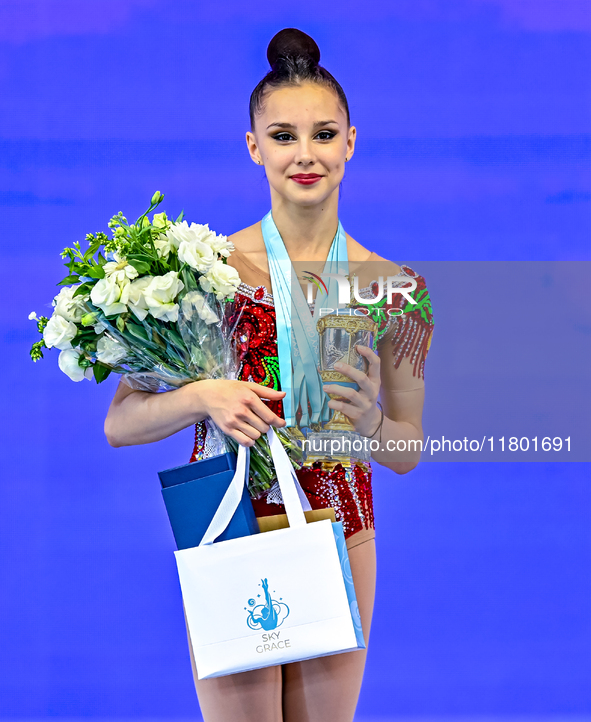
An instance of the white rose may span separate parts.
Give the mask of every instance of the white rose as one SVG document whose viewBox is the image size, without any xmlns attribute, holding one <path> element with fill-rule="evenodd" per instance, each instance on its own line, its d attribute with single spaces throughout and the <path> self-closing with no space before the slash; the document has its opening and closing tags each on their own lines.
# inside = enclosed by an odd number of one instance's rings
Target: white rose
<svg viewBox="0 0 591 722">
<path fill-rule="evenodd" d="M 43 338 L 48 348 L 55 347 L 61 350 L 71 349 L 71 341 L 76 336 L 77 328 L 75 324 L 62 316 L 55 312 L 49 320 L 43 332 Z"/>
<path fill-rule="evenodd" d="M 118 283 L 112 275 L 99 280 L 93 287 L 90 294 L 91 301 L 96 306 L 102 309 L 105 315 L 124 313 L 127 309 L 126 305 L 129 291 L 129 280 L 124 281 L 122 284 Z"/>
<path fill-rule="evenodd" d="M 216 236 L 212 239 L 210 244 L 214 253 L 216 253 L 227 258 L 235 248 L 233 244 L 229 241 L 227 237 L 220 234 Z"/>
<path fill-rule="evenodd" d="M 98 360 L 105 364 L 114 366 L 127 356 L 127 350 L 119 343 L 113 339 L 107 336 L 103 336 L 98 340 L 97 345 L 96 356 Z"/>
<path fill-rule="evenodd" d="M 193 291 L 186 294 L 182 301 L 182 312 L 186 320 L 190 320 L 193 316 L 194 311 L 196 310 L 199 317 L 201 319 L 208 325 L 219 321 L 218 317 L 206 301 L 204 296 L 197 291 Z"/>
<path fill-rule="evenodd" d="M 58 363 L 60 370 L 66 374 L 73 381 L 78 382 L 86 378 L 90 380 L 93 376 L 92 367 L 83 368 L 79 366 L 78 361 L 82 353 L 80 349 L 68 348 L 70 349 L 62 350 L 58 358 Z"/>
<path fill-rule="evenodd" d="M 178 249 L 178 256 L 180 261 L 187 264 L 196 271 L 203 273 L 209 271 L 216 259 L 216 255 L 209 244 L 201 240 L 193 239 L 188 241 L 182 241 Z"/>
<path fill-rule="evenodd" d="M 145 291 L 153 279 L 151 276 L 144 276 L 133 281 L 129 286 L 127 303 L 130 309 L 140 321 L 144 320 L 148 313 L 148 306 L 144 296 Z"/>
<path fill-rule="evenodd" d="M 159 258 L 167 259 L 170 253 L 174 250 L 176 250 L 176 246 L 172 243 L 170 239 L 163 235 L 161 235 L 153 241 L 155 247 Z"/>
<path fill-rule="evenodd" d="M 178 318 L 179 305 L 175 303 L 175 299 L 180 291 L 184 288 L 184 284 L 178 277 L 178 273 L 171 271 L 161 276 L 157 276 L 153 277 L 150 283 L 146 288 L 143 293 L 145 301 L 152 316 L 159 319 L 176 322 Z"/>
<path fill-rule="evenodd" d="M 207 225 L 201 225 L 193 223 L 189 226 L 186 220 L 178 223 L 172 223 L 165 232 L 164 236 L 170 244 L 172 248 L 177 249 L 183 241 L 188 242 L 196 240 L 201 241 L 205 241 L 210 234 L 212 233 Z"/>
<path fill-rule="evenodd" d="M 186 221 L 184 221 L 177 223 L 173 223 L 160 238 L 165 238 L 171 248 L 177 250 L 181 242 L 191 240 L 194 236 L 191 232 L 189 226 Z"/>
<path fill-rule="evenodd" d="M 190 229 L 192 234 L 195 239 L 208 244 L 213 248 L 217 238 L 216 233 L 209 228 L 208 224 L 201 224 L 191 223 Z"/>
<path fill-rule="evenodd" d="M 218 260 L 214 264 L 210 271 L 205 275 L 200 277 L 199 281 L 203 289 L 208 292 L 214 292 L 218 301 L 226 298 L 233 299 L 240 282 L 240 278 L 236 269 Z"/>
<path fill-rule="evenodd" d="M 111 277 L 115 280 L 120 283 L 134 279 L 138 276 L 138 272 L 130 263 L 116 252 L 113 255 L 113 261 L 108 262 L 103 265 L 103 269 L 107 278 Z"/>
<path fill-rule="evenodd" d="M 75 322 L 79 322 L 87 312 L 83 304 L 88 300 L 88 295 L 79 295 L 74 298 L 74 294 L 80 284 L 77 284 L 70 287 L 63 288 L 55 298 L 52 303 L 57 313 L 69 321 Z"/>
</svg>

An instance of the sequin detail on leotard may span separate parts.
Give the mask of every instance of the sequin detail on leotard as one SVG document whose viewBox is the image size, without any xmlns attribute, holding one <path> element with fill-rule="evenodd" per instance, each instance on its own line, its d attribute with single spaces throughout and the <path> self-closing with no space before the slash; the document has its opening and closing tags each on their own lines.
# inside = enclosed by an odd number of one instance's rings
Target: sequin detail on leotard
<svg viewBox="0 0 591 722">
<path fill-rule="evenodd" d="M 310 467 L 305 467 L 296 472 L 301 485 L 313 509 L 334 508 L 337 521 L 342 521 L 346 539 L 362 529 L 374 529 L 374 513 L 371 481 L 372 475 L 371 465 L 359 462 L 348 464 L 329 462 L 316 462 Z M 272 296 L 264 286 L 253 287 L 241 282 L 236 295 L 235 313 L 241 312 L 235 335 L 240 362 L 238 378 L 280 390 L 280 383 L 277 344 L 276 319 Z M 412 354 L 413 374 L 423 376 L 424 364 L 430 341 L 433 324 L 430 302 L 424 279 L 403 265 L 396 285 L 403 287 L 411 276 L 417 279 L 417 287 L 411 296 L 417 300 L 417 304 L 404 303 L 402 316 L 389 316 L 386 297 L 378 304 L 368 306 L 370 314 L 378 323 L 377 342 L 386 341 L 391 336 L 394 363 L 397 368 L 403 358 Z M 194 449 L 190 461 L 197 461 L 206 456 L 206 430 L 204 421 L 196 424 Z M 260 517 L 285 513 L 283 505 L 271 503 L 264 497 L 252 500 L 256 515 Z M 279 416 L 283 418 L 281 401 L 267 401 L 267 405 Z M 362 297 L 368 298 L 376 296 L 377 288 L 373 285 L 359 292 Z M 394 296 L 392 307 L 396 308 L 401 296 Z"/>
</svg>

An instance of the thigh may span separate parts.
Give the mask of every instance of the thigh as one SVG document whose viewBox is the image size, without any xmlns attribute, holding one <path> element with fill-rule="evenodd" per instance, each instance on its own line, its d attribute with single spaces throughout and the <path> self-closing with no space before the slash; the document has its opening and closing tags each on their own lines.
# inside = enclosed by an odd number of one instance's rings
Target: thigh
<svg viewBox="0 0 591 722">
<path fill-rule="evenodd" d="M 240 673 L 212 679 L 198 680 L 188 627 L 187 631 L 194 681 L 204 722 L 282 722 L 282 707 L 281 696 L 282 682 L 281 667 L 272 667 Z"/>
<path fill-rule="evenodd" d="M 285 722 L 352 722 L 361 686 L 365 664 L 366 650 L 351 652 L 285 665 L 283 669 L 283 718 Z M 369 540 L 349 550 L 349 556 L 366 644 L 368 643 L 375 593 L 376 563 L 375 540 Z"/>
</svg>

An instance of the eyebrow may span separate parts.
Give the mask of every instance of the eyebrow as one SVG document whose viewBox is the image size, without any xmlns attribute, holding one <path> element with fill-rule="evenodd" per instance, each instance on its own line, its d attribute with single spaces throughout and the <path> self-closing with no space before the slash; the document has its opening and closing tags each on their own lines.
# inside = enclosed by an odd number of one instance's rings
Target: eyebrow
<svg viewBox="0 0 591 722">
<path fill-rule="evenodd" d="M 267 129 L 275 127 L 286 129 L 295 129 L 296 126 L 290 123 L 273 122 L 268 127 L 267 125 Z M 334 120 L 324 120 L 322 121 L 318 121 L 314 123 L 313 127 L 315 128 L 326 125 L 331 124 L 339 124 Z"/>
</svg>

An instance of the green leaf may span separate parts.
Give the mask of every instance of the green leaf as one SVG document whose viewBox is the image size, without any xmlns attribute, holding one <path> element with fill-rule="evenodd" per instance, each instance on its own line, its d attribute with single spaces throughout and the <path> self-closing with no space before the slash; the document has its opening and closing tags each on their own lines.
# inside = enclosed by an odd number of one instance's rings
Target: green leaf
<svg viewBox="0 0 591 722">
<path fill-rule="evenodd" d="M 185 286 L 185 289 L 187 292 L 198 289 L 198 285 L 194 273 L 187 264 L 183 264 L 180 269 L 179 274 Z"/>
<path fill-rule="evenodd" d="M 87 261 L 94 256 L 96 252 L 100 247 L 102 245 L 100 240 L 95 240 L 91 244 L 84 254 L 84 260 Z"/>
<path fill-rule="evenodd" d="M 97 279 L 101 279 L 105 277 L 105 273 L 103 267 L 99 265 L 95 265 L 87 270 L 85 274 L 86 276 Z"/>
<path fill-rule="evenodd" d="M 72 347 L 80 346 L 86 341 L 92 341 L 95 339 L 96 335 L 92 327 L 81 327 L 83 328 L 78 327 L 77 335 L 72 339 Z"/>
<path fill-rule="evenodd" d="M 150 270 L 150 263 L 140 260 L 128 255 L 127 259 L 128 263 L 132 266 L 137 270 L 139 274 L 147 274 Z"/>
<path fill-rule="evenodd" d="M 155 344 L 160 347 L 164 349 L 166 349 L 167 345 L 165 340 L 156 328 L 154 328 L 153 331 L 153 335 L 152 339 Z"/>
<path fill-rule="evenodd" d="M 97 361 L 93 366 L 93 371 L 94 377 L 97 383 L 98 384 L 105 380 L 111 372 L 111 368 Z"/>
<path fill-rule="evenodd" d="M 79 295 L 85 294 L 90 292 L 94 284 L 93 284 L 89 282 L 84 282 L 77 288 L 73 295 L 73 297 L 75 297 Z"/>
<path fill-rule="evenodd" d="M 181 212 L 177 218 L 175 222 L 176 223 L 182 222 L 182 221 L 184 217 L 184 211 L 181 211 Z"/>
<path fill-rule="evenodd" d="M 64 285 L 70 285 L 78 282 L 79 280 L 79 276 L 77 275 L 69 275 L 63 279 L 57 284 L 55 284 L 59 286 Z"/>
<path fill-rule="evenodd" d="M 143 341 L 149 341 L 148 336 L 144 328 L 134 323 L 127 323 L 127 330 L 130 334 L 139 339 Z"/>
<path fill-rule="evenodd" d="M 145 262 L 150 263 L 156 260 L 153 255 L 150 254 L 144 250 L 143 251 L 135 251 L 128 254 L 127 257 L 128 263 L 131 259 Z"/>
</svg>

